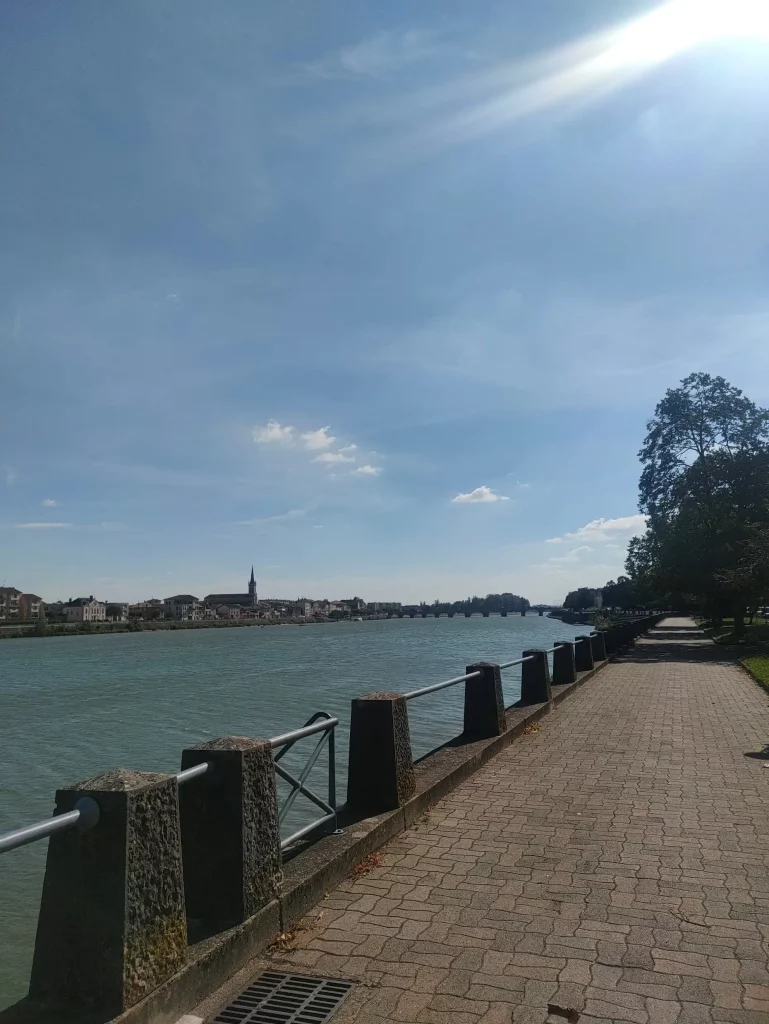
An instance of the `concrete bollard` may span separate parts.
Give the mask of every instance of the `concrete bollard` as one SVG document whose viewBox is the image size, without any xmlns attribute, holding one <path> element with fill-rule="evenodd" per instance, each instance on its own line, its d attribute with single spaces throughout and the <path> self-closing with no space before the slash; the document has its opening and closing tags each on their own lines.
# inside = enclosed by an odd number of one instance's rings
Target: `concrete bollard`
<svg viewBox="0 0 769 1024">
<path fill-rule="evenodd" d="M 577 672 L 576 673 L 574 643 L 570 641 L 557 641 L 554 645 L 552 685 L 564 685 L 572 683 L 576 680 Z"/>
<path fill-rule="evenodd" d="M 575 650 L 575 661 L 577 672 L 591 671 L 594 667 L 594 662 L 590 637 L 585 636 L 576 637 Z"/>
<path fill-rule="evenodd" d="M 594 663 L 606 660 L 606 651 L 603 633 L 597 632 L 591 635 L 590 638 L 592 653 Z"/>
<path fill-rule="evenodd" d="M 603 631 L 606 654 L 610 658 L 618 653 L 621 648 L 621 644 L 619 632 L 617 626 L 612 626 Z"/>
<path fill-rule="evenodd" d="M 542 649 L 530 649 L 523 652 L 523 657 L 531 656 L 533 660 L 522 663 L 521 694 L 520 705 L 524 706 L 548 702 L 551 698 L 551 685 L 549 665 L 546 651 Z"/>
<path fill-rule="evenodd" d="M 50 837 L 29 991 L 30 999 L 61 1009 L 69 1021 L 92 1015 L 104 1021 L 133 1006 L 182 967 L 188 953 L 178 805 L 178 790 L 175 776 L 120 770 L 105 773 L 56 793 L 56 813 L 68 812 L 83 796 L 95 799 L 100 811 L 99 823 L 88 832 L 63 832 Z"/>
<path fill-rule="evenodd" d="M 402 806 L 414 793 L 416 788 L 406 703 L 402 695 L 390 693 L 372 693 L 352 700 L 351 708 L 350 743 L 348 769 L 347 805 L 355 811 L 376 814 Z"/>
<path fill-rule="evenodd" d="M 223 737 L 183 750 L 181 766 L 183 770 L 208 761 L 210 768 L 205 774 L 184 784 L 179 793 L 187 917 L 211 924 L 239 924 L 277 897 L 281 862 L 275 771 L 272 752 L 268 741 L 241 737 Z"/>
<path fill-rule="evenodd" d="M 464 732 L 467 737 L 482 738 L 500 735 L 505 731 L 506 726 L 501 674 L 498 664 L 484 662 L 468 666 L 465 673 L 480 672 L 480 678 L 465 681 L 464 714 Z"/>
</svg>

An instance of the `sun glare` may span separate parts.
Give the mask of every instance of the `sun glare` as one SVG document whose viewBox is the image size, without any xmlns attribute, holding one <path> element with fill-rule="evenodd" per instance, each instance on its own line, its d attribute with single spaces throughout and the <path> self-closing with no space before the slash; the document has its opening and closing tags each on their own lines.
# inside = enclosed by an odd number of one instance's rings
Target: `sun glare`
<svg viewBox="0 0 769 1024">
<path fill-rule="evenodd" d="M 687 49 L 706 42 L 724 38 L 764 38 L 769 42 L 769 0 L 673 0 L 615 32 L 605 51 L 597 60 L 604 70 L 641 67 L 660 63 Z"/>
</svg>

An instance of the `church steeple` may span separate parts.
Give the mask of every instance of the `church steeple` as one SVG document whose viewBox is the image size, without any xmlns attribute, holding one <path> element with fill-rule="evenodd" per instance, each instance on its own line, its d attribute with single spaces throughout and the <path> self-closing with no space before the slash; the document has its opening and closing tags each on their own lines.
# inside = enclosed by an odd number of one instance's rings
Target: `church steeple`
<svg viewBox="0 0 769 1024">
<path fill-rule="evenodd" d="M 248 592 L 252 600 L 253 605 L 257 603 L 256 583 L 254 573 L 254 569 L 252 564 L 251 577 L 248 586 Z"/>
</svg>

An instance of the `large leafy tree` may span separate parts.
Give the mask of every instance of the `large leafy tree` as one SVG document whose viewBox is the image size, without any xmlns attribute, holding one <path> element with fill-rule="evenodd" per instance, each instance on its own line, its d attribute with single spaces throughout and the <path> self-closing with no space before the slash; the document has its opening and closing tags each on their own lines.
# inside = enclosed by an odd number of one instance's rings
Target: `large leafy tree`
<svg viewBox="0 0 769 1024">
<path fill-rule="evenodd" d="M 631 541 L 626 568 L 636 585 L 658 593 L 698 595 L 710 612 L 720 616 L 728 607 L 734 612 L 736 633 L 743 629 L 745 608 L 769 581 L 769 576 L 762 583 L 756 537 L 766 537 L 763 528 L 769 526 L 769 411 L 760 408 L 722 378 L 700 373 L 687 377 L 678 388 L 669 390 L 657 407 L 639 456 L 642 462 L 639 507 L 648 517 L 648 535 Z"/>
<path fill-rule="evenodd" d="M 563 607 L 575 610 L 583 610 L 593 606 L 595 602 L 595 590 L 586 587 L 582 587 L 569 593 L 564 600 Z"/>
<path fill-rule="evenodd" d="M 633 582 L 626 576 L 621 576 L 615 581 L 609 581 L 602 589 L 603 607 L 627 609 L 637 606 L 640 602 Z"/>
</svg>

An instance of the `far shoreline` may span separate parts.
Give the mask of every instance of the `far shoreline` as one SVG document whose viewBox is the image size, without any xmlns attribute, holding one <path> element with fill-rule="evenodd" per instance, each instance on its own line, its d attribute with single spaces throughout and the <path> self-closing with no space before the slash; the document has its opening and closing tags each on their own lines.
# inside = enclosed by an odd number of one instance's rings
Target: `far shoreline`
<svg viewBox="0 0 769 1024">
<path fill-rule="evenodd" d="M 269 621 L 238 620 L 234 621 L 208 620 L 188 622 L 180 621 L 143 622 L 132 625 L 125 623 L 88 624 L 85 628 L 80 624 L 47 623 L 46 634 L 37 633 L 37 623 L 28 623 L 11 626 L 0 626 L 0 641 L 15 639 L 48 639 L 73 636 L 102 636 L 118 634 L 133 634 L 153 632 L 188 631 L 203 629 L 238 629 L 243 628 L 287 626 L 293 627 L 374 621 L 437 618 L 433 614 L 399 615 L 377 614 L 358 618 L 348 617 L 332 618 L 294 619 L 287 618 Z M 491 612 L 487 615 L 473 612 L 472 618 L 504 617 L 519 618 L 519 613 L 508 613 L 506 617 L 497 612 Z M 463 613 L 448 617 L 445 613 L 437 617 L 464 619 L 468 617 Z"/>
<path fill-rule="evenodd" d="M 252 627 L 293 626 L 303 626 L 356 621 L 351 619 L 283 619 L 272 621 L 203 621 L 185 622 L 181 621 L 153 622 L 143 622 L 134 626 L 124 623 L 88 624 L 86 628 L 79 624 L 47 623 L 46 634 L 38 633 L 36 623 L 25 624 L 9 627 L 0 625 L 0 640 L 21 639 L 48 639 L 72 636 L 95 636 L 119 634 L 131 634 L 167 631 L 187 631 L 203 629 L 234 629 Z M 373 616 L 366 619 L 370 621 L 386 618 L 386 616 Z"/>
</svg>

